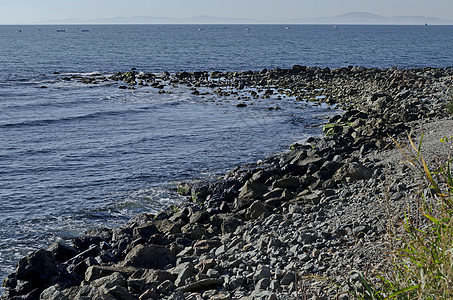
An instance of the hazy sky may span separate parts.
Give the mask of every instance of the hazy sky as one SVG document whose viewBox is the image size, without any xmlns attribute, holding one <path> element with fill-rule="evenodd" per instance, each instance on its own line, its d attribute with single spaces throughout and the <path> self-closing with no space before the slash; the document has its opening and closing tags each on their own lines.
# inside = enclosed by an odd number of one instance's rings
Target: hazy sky
<svg viewBox="0 0 453 300">
<path fill-rule="evenodd" d="M 45 20 L 73 18 L 83 19 L 81 20 L 123 16 L 124 17 L 143 15 L 161 17 L 188 17 L 202 15 L 209 15 L 218 17 L 247 18 L 262 20 L 281 20 L 299 18 L 306 18 L 338 15 L 349 12 L 369 12 L 387 16 L 395 16 L 399 15 L 408 16 L 419 15 L 449 19 L 453 19 L 453 0 L 0 0 L 0 24 L 11 24 L 37 22 Z"/>
</svg>

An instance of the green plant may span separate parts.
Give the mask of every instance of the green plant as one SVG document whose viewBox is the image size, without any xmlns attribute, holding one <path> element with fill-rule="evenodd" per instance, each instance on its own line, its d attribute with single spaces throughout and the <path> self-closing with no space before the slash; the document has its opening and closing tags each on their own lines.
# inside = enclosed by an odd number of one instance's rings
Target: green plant
<svg viewBox="0 0 453 300">
<path fill-rule="evenodd" d="M 381 277 L 383 283 L 385 299 L 391 298 L 400 299 L 453 299 L 453 182 L 451 168 L 452 159 L 448 158 L 443 165 L 432 172 L 421 154 L 422 138 L 417 148 L 409 135 L 410 150 L 405 150 L 400 144 L 395 142 L 411 166 L 420 172 L 426 183 L 424 191 L 430 192 L 420 193 L 420 212 L 419 217 L 406 214 L 404 225 L 405 232 L 399 239 L 401 247 L 394 253 L 392 270 Z"/>
<path fill-rule="evenodd" d="M 178 205 L 174 204 L 171 204 L 169 207 L 169 212 L 170 210 L 173 214 L 179 212 L 180 208 L 179 209 Z"/>
<path fill-rule="evenodd" d="M 181 184 L 177 186 L 177 193 L 182 196 L 187 196 L 191 194 L 191 187 L 187 184 Z"/>
<path fill-rule="evenodd" d="M 347 283 L 348 294 L 356 299 L 453 299 L 453 179 L 451 166 L 453 162 L 451 157 L 445 158 L 444 164 L 434 170 L 426 163 L 421 153 L 421 149 L 423 141 L 423 134 L 417 148 L 409 134 L 409 150 L 405 149 L 400 143 L 394 141 L 410 165 L 421 174 L 425 183 L 419 194 L 419 214 L 412 214 L 408 211 L 405 215 L 404 224 L 404 234 L 391 236 L 391 245 L 399 245 L 391 254 L 391 267 L 381 274 L 376 276 L 375 280 L 370 280 L 358 272 L 358 279 L 356 284 Z M 443 142 L 453 141 L 450 137 Z"/>
<path fill-rule="evenodd" d="M 453 134 L 451 137 L 445 136 L 439 140 L 443 143 L 447 143 L 453 141 Z"/>
</svg>

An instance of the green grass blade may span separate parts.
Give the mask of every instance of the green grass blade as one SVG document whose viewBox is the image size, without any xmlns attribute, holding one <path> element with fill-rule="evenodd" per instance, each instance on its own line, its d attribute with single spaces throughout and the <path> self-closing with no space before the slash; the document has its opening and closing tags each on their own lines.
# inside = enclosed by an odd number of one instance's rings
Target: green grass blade
<svg viewBox="0 0 453 300">
<path fill-rule="evenodd" d="M 416 289 L 419 289 L 420 287 L 420 285 L 414 285 L 401 290 L 399 290 L 392 294 L 388 297 L 385 299 L 389 299 L 394 298 L 399 295 L 407 293 Z"/>
</svg>

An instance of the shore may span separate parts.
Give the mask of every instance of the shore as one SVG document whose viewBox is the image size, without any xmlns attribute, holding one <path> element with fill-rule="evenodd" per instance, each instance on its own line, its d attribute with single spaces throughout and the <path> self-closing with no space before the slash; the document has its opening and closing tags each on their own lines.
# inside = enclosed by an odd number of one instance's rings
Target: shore
<svg viewBox="0 0 453 300">
<path fill-rule="evenodd" d="M 183 84 L 191 87 L 194 95 L 205 99 L 214 94 L 236 101 L 238 109 L 242 109 L 271 94 L 280 94 L 283 102 L 285 97 L 295 97 L 300 101 L 323 102 L 341 108 L 342 113 L 330 119 L 324 127 L 325 138 L 311 138 L 304 144 L 295 144 L 288 151 L 233 170 L 221 178 L 210 181 L 181 183 L 177 190 L 188 199 L 155 215 L 144 213 L 133 218 L 122 227 L 90 230 L 83 236 L 73 239 L 73 243 L 57 242 L 20 260 L 15 273 L 5 278 L 3 299 L 297 299 L 303 295 L 315 299 L 348 299 L 347 284 L 358 281 L 357 272 L 369 273 L 385 268 L 390 246 L 388 238 L 390 223 L 398 224 L 407 208 L 415 201 L 415 190 L 421 187 L 411 169 L 400 163 L 402 159 L 391 138 L 404 141 L 406 132 L 425 133 L 423 150 L 431 161 L 452 153 L 451 144 L 440 142 L 440 138 L 453 134 L 453 117 L 446 112 L 452 100 L 451 92 L 453 68 L 397 69 L 372 69 L 353 67 L 332 70 L 300 66 L 286 70 L 282 69 L 240 72 L 209 72 L 147 74 L 134 71 L 107 76 L 62 78 L 87 83 L 110 82 L 122 89 L 135 89 L 145 85 L 154 87 L 165 93 L 165 85 Z"/>
</svg>

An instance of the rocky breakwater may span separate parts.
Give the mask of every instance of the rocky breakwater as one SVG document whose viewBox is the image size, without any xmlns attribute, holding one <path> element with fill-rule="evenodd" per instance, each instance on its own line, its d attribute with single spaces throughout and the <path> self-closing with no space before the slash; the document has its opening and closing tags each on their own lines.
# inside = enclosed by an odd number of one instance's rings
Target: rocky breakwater
<svg viewBox="0 0 453 300">
<path fill-rule="evenodd" d="M 401 200 L 413 197 L 414 184 L 407 174 L 408 170 L 387 159 L 383 153 L 392 146 L 389 136 L 397 137 L 409 129 L 418 127 L 426 120 L 449 119 L 446 108 L 450 100 L 446 93 L 453 74 L 451 69 L 380 70 L 357 67 L 334 70 L 295 66 L 290 70 L 225 73 L 181 73 L 162 77 L 148 76 L 157 85 L 164 85 L 163 80 L 177 84 L 185 84 L 195 88 L 210 87 L 216 94 L 232 86 L 240 90 L 247 87 L 265 91 L 270 85 L 308 101 L 320 92 L 326 96 L 315 100 L 341 104 L 344 113 L 332 118 L 325 127 L 326 137 L 309 139 L 306 145 L 293 145 L 290 151 L 236 169 L 217 180 L 181 184 L 177 191 L 188 196 L 188 201 L 173 206 L 157 214 L 140 214 L 121 227 L 90 230 L 83 236 L 73 239 L 72 244 L 62 241 L 55 242 L 48 249 L 35 251 L 18 262 L 16 272 L 5 278 L 2 299 L 292 299 L 302 295 L 316 299 L 349 298 L 343 290 L 360 279 L 356 272 L 364 272 L 381 266 L 387 250 L 386 237 L 388 215 L 397 215 L 406 202 Z M 127 80 L 131 86 L 135 85 L 128 76 L 117 74 L 113 80 Z"/>
</svg>

